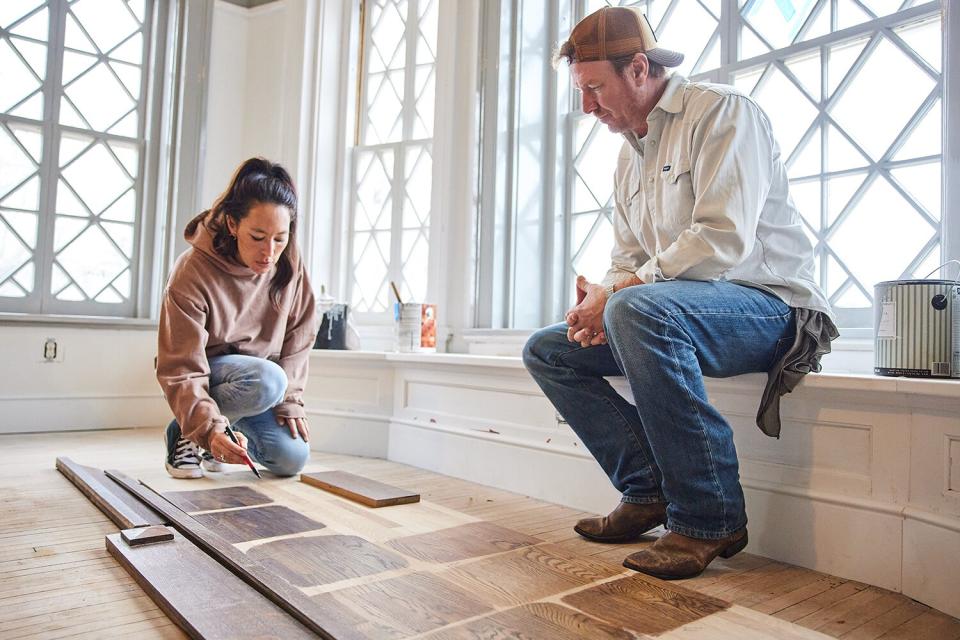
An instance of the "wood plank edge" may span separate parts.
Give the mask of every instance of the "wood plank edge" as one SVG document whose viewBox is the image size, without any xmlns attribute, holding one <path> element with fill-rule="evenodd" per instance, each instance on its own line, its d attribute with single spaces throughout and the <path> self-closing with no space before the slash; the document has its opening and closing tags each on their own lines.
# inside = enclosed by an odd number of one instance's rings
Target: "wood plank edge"
<svg viewBox="0 0 960 640">
<path fill-rule="evenodd" d="M 341 486 L 331 484 L 305 474 L 301 474 L 301 482 L 321 489 L 338 496 L 343 497 L 372 508 L 377 508 L 405 504 L 418 503 L 421 498 L 420 494 L 413 494 L 396 498 L 376 499 L 360 494 Z"/>
<path fill-rule="evenodd" d="M 85 467 L 67 457 L 56 457 L 56 469 L 73 484 L 105 515 L 121 529 L 128 529 L 149 526 L 155 524 L 163 524 L 163 520 L 158 518 L 156 522 L 147 521 L 143 516 L 132 509 L 126 504 L 114 493 L 110 491 L 109 487 L 90 474 Z M 124 490 L 121 485 L 117 485 L 118 489 Z"/>
</svg>

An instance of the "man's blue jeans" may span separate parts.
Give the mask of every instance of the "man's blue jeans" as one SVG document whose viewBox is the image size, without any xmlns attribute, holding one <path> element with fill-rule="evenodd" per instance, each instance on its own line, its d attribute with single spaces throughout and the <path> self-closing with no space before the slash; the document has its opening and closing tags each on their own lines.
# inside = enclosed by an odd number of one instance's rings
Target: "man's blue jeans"
<svg viewBox="0 0 960 640">
<path fill-rule="evenodd" d="M 719 377 L 767 371 L 793 343 L 794 326 L 792 309 L 779 299 L 762 291 L 726 282 L 670 281 L 624 288 L 608 300 L 603 317 L 608 344 L 585 348 L 566 339 L 566 323 L 545 327 L 531 336 L 523 352 L 524 363 L 541 388 L 600 464 L 626 503 L 668 502 L 667 528 L 683 535 L 705 539 L 723 538 L 746 526 L 746 515 L 731 427 L 708 400 L 702 376 Z M 625 375 L 635 399 L 635 407 L 618 394 L 603 377 Z"/>
<path fill-rule="evenodd" d="M 234 354 L 209 358 L 210 372 L 209 380 L 211 397 L 217 404 L 222 414 L 230 420 L 233 429 L 242 433 L 248 438 L 248 450 L 251 457 L 277 476 L 294 476 L 302 469 L 309 457 L 309 445 L 300 437 L 292 438 L 288 427 L 278 423 L 272 409 L 284 399 L 288 379 L 282 368 L 272 361 L 250 356 Z M 167 449 L 171 451 L 180 435 L 180 425 L 174 420 L 167 429 Z"/>
</svg>

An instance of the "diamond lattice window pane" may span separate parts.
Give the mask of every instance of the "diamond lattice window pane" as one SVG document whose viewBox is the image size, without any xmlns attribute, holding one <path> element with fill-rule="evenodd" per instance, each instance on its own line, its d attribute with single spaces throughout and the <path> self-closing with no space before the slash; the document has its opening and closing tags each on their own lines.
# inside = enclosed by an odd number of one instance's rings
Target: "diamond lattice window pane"
<svg viewBox="0 0 960 640">
<path fill-rule="evenodd" d="M 57 261 L 81 289 L 87 298 L 94 298 L 118 275 L 129 266 L 129 260 L 122 254 L 97 226 L 91 226 L 57 255 Z M 64 218 L 59 217 L 55 225 L 60 225 Z"/>
<path fill-rule="evenodd" d="M 619 153 L 623 143 L 622 137 L 610 133 L 602 123 L 592 122 L 591 133 L 578 153 L 574 166 L 576 172 L 595 199 L 592 203 L 581 195 L 574 195 L 578 204 L 589 204 L 588 210 L 606 206 L 612 196 L 613 178 Z"/>
<path fill-rule="evenodd" d="M 32 11 L 44 3 L 42 0 L 4 0 L 0 5 L 0 28 L 8 29 L 16 22 L 21 20 Z"/>
<path fill-rule="evenodd" d="M 65 93 L 90 125 L 96 130 L 104 130 L 117 121 L 136 105 L 121 85 L 115 75 L 111 73 L 105 64 L 101 63 L 86 72 L 65 89 Z"/>
<path fill-rule="evenodd" d="M 131 15 L 121 0 L 79 0 L 72 4 L 70 10 L 101 52 L 105 53 L 124 40 L 132 33 L 140 28 L 140 24 Z"/>
<path fill-rule="evenodd" d="M 404 261 L 402 269 L 402 278 L 404 285 L 404 294 L 411 296 L 404 300 L 421 302 L 426 301 L 428 274 L 429 244 L 423 231 L 417 230 L 407 230 L 403 232 L 401 252 L 404 257 Z"/>
<path fill-rule="evenodd" d="M 32 247 L 28 246 L 14 230 L 7 220 L 8 212 L 0 211 L 0 282 L 7 280 L 30 260 L 33 256 Z"/>
<path fill-rule="evenodd" d="M 855 194 L 866 181 L 867 173 L 858 173 L 831 178 L 824 183 L 827 196 L 827 223 L 832 225 L 848 205 Z"/>
<path fill-rule="evenodd" d="M 917 53 L 938 72 L 941 70 L 942 56 L 942 44 L 943 36 L 941 18 L 934 17 L 895 29 L 895 33 L 901 37 L 911 49 Z"/>
<path fill-rule="evenodd" d="M 110 54 L 110 58 L 137 65 L 143 64 L 144 49 L 142 33 L 138 32 L 116 48 Z"/>
<path fill-rule="evenodd" d="M 877 282 L 899 278 L 915 257 L 936 232 L 886 180 L 878 179 L 871 184 L 864 195 L 830 239 L 831 246 L 861 284 L 869 291 Z M 864 242 L 864 238 L 869 238 L 870 242 Z"/>
<path fill-rule="evenodd" d="M 393 155 L 392 151 L 387 150 L 380 153 L 369 152 L 358 155 L 358 174 L 360 178 L 356 193 L 355 222 L 354 228 L 358 231 L 374 229 L 389 229 L 392 221 L 392 189 Z"/>
<path fill-rule="evenodd" d="M 880 159 L 935 86 L 935 82 L 924 73 L 918 73 L 919 67 L 901 51 L 887 40 L 883 38 L 863 66 L 855 75 L 847 88 L 830 110 L 837 122 L 875 159 Z M 897 91 L 891 91 L 888 85 L 890 77 L 899 78 Z M 881 103 L 884 109 L 874 108 Z"/>
<path fill-rule="evenodd" d="M 584 275 L 590 282 L 599 282 L 609 269 L 611 262 L 610 258 L 614 237 L 612 226 L 604 213 L 596 215 L 591 214 L 576 216 L 573 221 L 573 231 L 571 247 L 575 272 L 579 275 Z"/>
<path fill-rule="evenodd" d="M 7 111 L 28 97 L 35 91 L 41 87 L 42 83 L 33 73 L 28 63 L 22 59 L 6 40 L 0 40 L 0 67 L 3 71 L 3 79 L 0 83 L 0 111 Z"/>
<path fill-rule="evenodd" d="M 407 1 L 395 2 L 389 1 L 381 3 L 375 3 L 372 14 L 371 47 L 377 57 L 384 68 L 402 68 L 405 64 L 406 55 L 404 37 L 406 27 Z"/>
<path fill-rule="evenodd" d="M 799 182 L 792 182 L 790 186 L 790 196 L 802 217 L 812 230 L 820 232 L 821 226 L 821 183 L 818 179 Z"/>
<path fill-rule="evenodd" d="M 937 99 L 928 112 L 913 128 L 908 134 L 904 143 L 892 157 L 896 160 L 902 160 L 941 154 L 941 130 L 942 125 L 941 102 Z"/>
<path fill-rule="evenodd" d="M 939 219 L 941 214 L 941 174 L 942 170 L 940 162 L 935 162 L 892 169 L 891 173 L 895 180 L 934 218 Z"/>
<path fill-rule="evenodd" d="M 357 311 L 383 311 L 387 309 L 387 298 L 384 286 L 386 282 L 390 252 L 391 234 L 389 230 L 384 232 L 358 233 L 354 235 L 353 249 L 354 263 L 354 280 L 352 304 Z"/>
<path fill-rule="evenodd" d="M 63 170 L 62 174 L 76 193 L 94 213 L 99 213 L 132 185 L 132 181 L 126 176 L 116 161 L 107 151 L 102 144 L 96 144 L 89 150 L 82 154 L 71 164 Z"/>
<path fill-rule="evenodd" d="M 406 196 L 402 219 L 403 228 L 425 227 L 429 225 L 431 205 L 432 171 L 432 159 L 426 146 L 407 150 L 405 159 L 406 185 Z"/>
<path fill-rule="evenodd" d="M 787 164 L 789 175 L 792 179 L 820 174 L 822 162 L 821 141 L 821 129 L 815 128 L 807 138 L 806 142 L 802 142 L 789 157 Z"/>
<path fill-rule="evenodd" d="M 34 250 L 36 247 L 39 217 L 37 213 L 20 211 L 0 210 L 0 216 L 3 220 L 25 245 L 29 250 Z"/>
<path fill-rule="evenodd" d="M 817 4 L 817 0 L 795 0 L 788 2 L 773 2 L 769 0 L 751 0 L 745 4 L 741 10 L 742 17 L 751 24 L 761 38 L 775 48 L 782 48 L 792 43 L 797 36 L 813 9 Z"/>
<path fill-rule="evenodd" d="M 665 24 L 658 25 L 657 38 L 663 46 L 686 54 L 683 63 L 675 69 L 680 75 L 689 75 L 700 57 L 707 48 L 718 27 L 719 21 L 713 16 L 696 0 L 679 0 L 672 14 Z M 711 67 L 704 66 L 699 71 L 707 70 Z"/>
<path fill-rule="evenodd" d="M 772 66 L 765 78 L 760 81 L 753 94 L 769 118 L 782 153 L 787 157 L 791 154 L 803 135 L 812 124 L 819 111 L 791 81 L 778 69 Z"/>
<path fill-rule="evenodd" d="M 24 210 L 39 210 L 39 199 L 40 183 L 39 176 L 35 175 L 24 183 L 0 199 L 0 206 Z"/>
<path fill-rule="evenodd" d="M 30 176 L 37 171 L 37 165 L 15 140 L 10 130 L 0 125 L 0 196 L 6 195 L 14 188 L 22 183 Z"/>
<path fill-rule="evenodd" d="M 433 137 L 435 90 L 435 70 L 434 65 L 425 65 L 417 67 L 416 74 L 416 115 L 414 122 L 412 137 L 415 139 Z"/>
<path fill-rule="evenodd" d="M 134 189 L 131 188 L 115 202 L 107 208 L 101 216 L 101 220 L 108 220 L 126 222 L 134 222 L 136 211 L 136 195 Z"/>
</svg>

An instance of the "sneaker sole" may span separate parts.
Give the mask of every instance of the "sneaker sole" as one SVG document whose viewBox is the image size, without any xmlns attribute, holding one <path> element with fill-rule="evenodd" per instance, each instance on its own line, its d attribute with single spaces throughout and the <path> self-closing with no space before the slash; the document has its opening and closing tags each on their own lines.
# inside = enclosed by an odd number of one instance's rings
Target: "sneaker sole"
<svg viewBox="0 0 960 640">
<path fill-rule="evenodd" d="M 220 462 L 215 460 L 202 460 L 201 465 L 202 469 L 207 472 L 218 473 L 223 471 L 224 464 Z"/>
<path fill-rule="evenodd" d="M 203 477 L 203 471 L 200 467 L 192 468 L 177 468 L 173 466 L 168 462 L 165 462 L 165 466 L 168 473 L 171 477 L 178 479 L 195 479 Z"/>
</svg>

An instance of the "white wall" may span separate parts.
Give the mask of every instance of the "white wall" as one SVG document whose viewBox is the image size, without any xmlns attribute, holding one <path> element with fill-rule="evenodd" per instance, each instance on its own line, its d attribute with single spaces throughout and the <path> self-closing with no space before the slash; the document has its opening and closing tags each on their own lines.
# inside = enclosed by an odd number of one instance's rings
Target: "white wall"
<svg viewBox="0 0 960 640">
<path fill-rule="evenodd" d="M 0 367 L 0 433 L 85 429 L 118 428 L 136 426 L 160 426 L 171 418 L 154 375 L 153 360 L 156 349 L 156 330 L 151 327 L 138 329 L 77 328 L 65 326 L 6 326 L 0 327 L 0 351 L 3 363 Z M 56 338 L 61 361 L 43 362 L 43 345 L 47 338 Z"/>
</svg>

